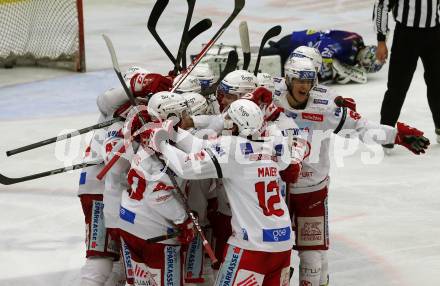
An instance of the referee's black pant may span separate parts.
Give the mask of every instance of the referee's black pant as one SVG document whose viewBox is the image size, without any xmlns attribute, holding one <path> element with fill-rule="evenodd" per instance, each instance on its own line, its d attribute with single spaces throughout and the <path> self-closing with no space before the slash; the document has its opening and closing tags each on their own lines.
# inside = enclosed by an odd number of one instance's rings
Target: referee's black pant
<svg viewBox="0 0 440 286">
<path fill-rule="evenodd" d="M 440 27 L 423 29 L 419 28 L 409 28 L 397 23 L 394 33 L 394 37 L 391 52 L 389 68 L 387 90 L 384 97 L 381 110 L 381 124 L 395 126 L 397 121 L 414 73 L 420 56 L 425 70 L 424 76 L 427 87 L 427 95 L 428 101 L 436 128 L 440 128 L 440 44 Z"/>
</svg>

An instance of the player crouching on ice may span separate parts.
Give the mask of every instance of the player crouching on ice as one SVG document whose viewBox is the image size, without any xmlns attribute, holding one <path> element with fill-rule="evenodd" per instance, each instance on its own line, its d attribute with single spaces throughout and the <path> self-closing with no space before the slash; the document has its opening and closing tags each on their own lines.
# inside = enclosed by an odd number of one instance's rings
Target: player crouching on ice
<svg viewBox="0 0 440 286">
<path fill-rule="evenodd" d="M 331 90 L 324 86 L 317 84 L 317 74 L 312 60 L 306 57 L 302 58 L 291 57 L 285 65 L 286 78 L 275 78 L 275 91 L 273 95 L 273 101 L 280 108 L 278 117 L 274 122 L 285 136 L 300 136 L 296 144 L 307 146 L 307 151 L 302 162 L 302 170 L 297 182 L 289 185 L 289 208 L 292 213 L 295 233 L 295 249 L 299 251 L 300 263 L 299 284 L 313 286 L 328 285 L 328 271 L 327 252 L 329 245 L 327 198 L 328 193 L 330 161 L 329 157 L 330 139 L 332 133 L 345 137 L 347 135 L 358 135 L 362 142 L 373 142 L 379 144 L 395 143 L 403 146 L 416 154 L 424 153 L 429 144 L 429 140 L 423 136 L 423 132 L 399 122 L 395 128 L 370 122 L 353 110 L 349 110 L 344 99 L 333 94 Z M 268 96 L 260 89 L 249 96 L 254 101 Z M 380 135 L 372 138 L 365 135 Z M 353 108 L 352 104 L 348 105 Z"/>
<path fill-rule="evenodd" d="M 227 128 L 233 135 L 225 135 L 210 141 L 200 139 L 183 130 L 179 129 L 178 135 L 170 134 L 168 130 L 161 129 L 155 131 L 149 145 L 162 154 L 168 165 L 179 177 L 189 179 L 222 178 L 232 211 L 232 234 L 229 240 L 224 259 L 214 285 L 237 285 L 244 284 L 289 286 L 289 275 L 290 257 L 293 240 L 291 233 L 291 222 L 287 206 L 280 193 L 279 184 L 281 171 L 287 168 L 292 161 L 297 161 L 283 136 L 261 137 L 263 122 L 263 113 L 255 103 L 244 99 L 238 99 L 230 104 L 224 117 Z M 165 141 L 169 139 L 176 142 L 176 148 Z"/>
</svg>

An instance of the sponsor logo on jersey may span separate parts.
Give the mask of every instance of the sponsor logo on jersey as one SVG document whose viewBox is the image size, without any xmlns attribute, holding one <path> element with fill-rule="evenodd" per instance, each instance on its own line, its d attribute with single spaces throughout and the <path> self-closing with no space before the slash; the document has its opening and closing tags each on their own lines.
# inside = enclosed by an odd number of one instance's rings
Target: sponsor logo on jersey
<svg viewBox="0 0 440 286">
<path fill-rule="evenodd" d="M 178 251 L 180 251 L 180 247 L 174 246 L 166 246 L 165 249 L 165 278 L 166 282 L 165 285 L 179 285 L 179 279 L 180 273 L 178 273 L 179 269 L 179 266 L 175 264 L 179 264 L 180 259 Z"/>
<path fill-rule="evenodd" d="M 239 286 L 259 286 L 263 285 L 264 275 L 256 272 L 250 271 L 244 269 L 240 269 L 237 274 L 234 285 Z"/>
<path fill-rule="evenodd" d="M 170 194 L 166 194 L 168 195 L 159 196 L 154 200 L 158 203 L 163 202 L 167 200 L 173 196 Z"/>
<path fill-rule="evenodd" d="M 134 273 L 133 271 L 133 267 L 130 252 L 128 246 L 122 238 L 121 239 L 122 254 L 124 261 L 125 265 L 126 273 L 128 277 L 133 277 Z"/>
<path fill-rule="evenodd" d="M 120 213 L 119 215 L 121 219 L 128 222 L 132 224 L 134 224 L 134 221 L 136 217 L 136 213 L 130 211 L 121 206 L 120 209 Z"/>
<path fill-rule="evenodd" d="M 275 83 L 281 83 L 283 79 L 278 77 L 274 77 L 273 80 Z"/>
<path fill-rule="evenodd" d="M 305 222 L 301 230 L 302 238 L 302 239 L 306 241 L 310 241 L 321 240 L 322 238 L 322 232 L 320 228 L 321 224 L 321 222 Z"/>
<path fill-rule="evenodd" d="M 211 146 L 211 150 L 212 149 L 220 156 L 222 156 L 226 154 L 224 150 L 223 149 L 220 144 L 216 143 L 218 144 L 214 144 Z"/>
<path fill-rule="evenodd" d="M 336 117 L 339 117 L 341 113 L 342 109 L 343 108 L 339 107 L 337 109 L 336 107 L 335 113 L 334 113 Z"/>
<path fill-rule="evenodd" d="M 302 119 L 308 120 L 310 121 L 323 122 L 324 118 L 325 117 L 321 114 L 312 113 L 308 113 L 304 112 L 303 114 L 302 112 Z"/>
<path fill-rule="evenodd" d="M 249 160 L 252 161 L 259 161 L 270 160 L 274 162 L 278 162 L 278 157 L 276 156 L 271 155 L 267 154 L 263 154 L 259 153 L 260 154 L 252 154 L 249 156 Z"/>
<path fill-rule="evenodd" d="M 84 185 L 86 182 L 87 172 L 82 172 L 80 175 L 79 185 Z"/>
<path fill-rule="evenodd" d="M 330 101 L 323 99 L 315 99 L 312 101 L 316 104 L 328 105 L 328 102 Z"/>
<path fill-rule="evenodd" d="M 162 182 L 158 182 L 155 187 L 154 186 L 153 192 L 162 191 L 169 191 L 174 190 L 174 186 L 169 186 L 165 184 Z"/>
<path fill-rule="evenodd" d="M 284 149 L 282 144 L 279 144 L 274 146 L 275 151 L 275 155 L 278 156 L 282 156 L 283 154 Z"/>
<path fill-rule="evenodd" d="M 221 267 L 221 271 L 218 275 L 220 282 L 219 284 L 223 286 L 232 286 L 235 275 L 236 274 L 240 259 L 242 254 L 242 250 L 238 247 L 234 247 L 230 246 L 229 247 L 224 263 L 224 267 Z"/>
<path fill-rule="evenodd" d="M 298 115 L 297 113 L 285 110 L 285 114 L 288 118 L 289 117 L 293 119 L 295 119 L 299 116 Z"/>
<path fill-rule="evenodd" d="M 242 230 L 243 240 L 248 241 L 249 237 L 248 239 L 248 234 L 246 229 L 244 228 L 242 228 Z"/>
<path fill-rule="evenodd" d="M 240 143 L 240 147 L 242 154 L 247 155 L 254 153 L 252 146 L 252 144 L 248 142 L 244 143 Z"/>
<path fill-rule="evenodd" d="M 100 201 L 93 201 L 92 217 L 91 228 L 92 229 L 91 234 L 91 248 L 95 249 L 97 246 L 100 234 L 101 234 L 100 227 L 100 223 L 102 219 L 103 214 L 102 211 L 103 207 L 103 203 Z"/>
<path fill-rule="evenodd" d="M 191 273 L 191 277 L 195 269 L 195 264 L 197 248 L 198 244 L 196 239 L 194 239 L 191 243 L 187 253 L 186 270 Z M 189 274 L 188 272 L 187 274 Z"/>
<path fill-rule="evenodd" d="M 272 229 L 263 229 L 263 241 L 266 242 L 278 242 L 287 241 L 290 239 L 291 235 L 291 228 L 289 227 L 284 227 L 286 228 Z"/>
<path fill-rule="evenodd" d="M 112 138 L 118 137 L 119 131 L 114 130 L 112 131 L 107 132 L 107 138 L 111 139 Z"/>
<path fill-rule="evenodd" d="M 316 86 L 311 90 L 323 93 L 326 93 L 327 91 L 327 89 L 319 87 L 316 87 Z"/>
<path fill-rule="evenodd" d="M 134 285 L 147 286 L 158 286 L 161 284 L 160 281 L 160 269 L 157 269 L 149 268 L 144 264 L 139 263 L 135 263 L 134 271 L 135 281 Z"/>
<path fill-rule="evenodd" d="M 281 96 L 281 91 L 279 90 L 275 90 L 274 95 L 277 96 Z"/>
</svg>

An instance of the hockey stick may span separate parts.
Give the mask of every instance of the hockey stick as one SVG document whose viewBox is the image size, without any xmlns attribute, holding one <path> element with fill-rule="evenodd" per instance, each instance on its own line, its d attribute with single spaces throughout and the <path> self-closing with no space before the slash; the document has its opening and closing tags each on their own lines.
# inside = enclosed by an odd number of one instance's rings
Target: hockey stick
<svg viewBox="0 0 440 286">
<path fill-rule="evenodd" d="M 87 127 L 80 129 L 76 131 L 47 139 L 18 148 L 11 150 L 5 152 L 8 157 L 13 155 L 34 149 L 50 144 L 56 142 L 68 139 L 88 132 L 96 129 L 100 129 L 111 125 L 116 122 L 122 121 L 125 119 L 119 117 L 103 122 Z"/>
<path fill-rule="evenodd" d="M 182 75 L 177 83 L 176 82 L 171 91 L 174 92 L 186 78 L 200 61 L 203 57 L 208 51 L 215 43 L 225 31 L 236 17 L 237 17 L 240 12 L 244 7 L 246 0 L 235 0 L 235 4 L 233 12 L 207 44 L 204 47 L 201 52 L 197 55 L 193 61 L 183 73 L 182 71 Z"/>
<path fill-rule="evenodd" d="M 220 83 L 226 76 L 228 74 L 233 71 L 237 68 L 238 60 L 239 62 L 237 51 L 233 50 L 229 52 L 228 57 L 226 64 L 219 77 L 217 81 L 209 87 L 201 91 L 202 96 L 207 96 L 214 93 L 217 89 L 217 88 Z"/>
<path fill-rule="evenodd" d="M 187 0 L 188 8 L 188 10 L 183 30 L 181 40 L 179 47 L 178 52 L 176 59 L 176 63 L 174 71 L 175 74 L 177 74 L 178 70 L 181 66 L 180 64 L 182 59 L 185 48 L 189 43 L 188 40 L 189 36 L 188 33 L 192 17 L 194 10 L 196 0 Z"/>
<path fill-rule="evenodd" d="M 159 242 L 173 238 L 174 238 L 180 235 L 180 232 L 177 231 L 172 233 L 159 236 L 148 239 L 145 240 L 150 243 L 155 243 Z"/>
<path fill-rule="evenodd" d="M 248 26 L 246 21 L 242 21 L 239 26 L 239 31 L 241 43 L 243 54 L 243 65 L 242 70 L 247 70 L 249 66 L 251 58 L 250 45 L 249 35 Z"/>
<path fill-rule="evenodd" d="M 254 71 L 254 75 L 257 76 L 259 69 L 263 49 L 268 40 L 279 35 L 280 34 L 282 29 L 280 25 L 277 25 L 268 30 L 264 36 L 263 36 L 259 49 L 259 51 L 255 67 Z"/>
<path fill-rule="evenodd" d="M 187 49 L 189 45 L 190 42 L 197 37 L 202 33 L 209 29 L 212 25 L 212 21 L 207 18 L 200 21 L 193 26 L 188 32 L 188 41 L 184 47 L 182 54 L 182 66 L 181 64 L 182 69 L 186 69 L 187 67 L 186 56 L 187 58 Z"/>
<path fill-rule="evenodd" d="M 1 174 L 0 175 L 0 184 L 6 185 L 10 185 L 27 181 L 36 179 L 53 175 L 63 173 L 68 171 L 73 170 L 84 168 L 97 165 L 103 162 L 101 161 L 96 161 L 92 162 L 82 163 L 62 168 L 60 168 L 35 174 L 22 177 L 15 178 L 7 177 Z"/>
<path fill-rule="evenodd" d="M 218 261 L 216 258 L 211 246 L 204 235 L 201 227 L 199 223 L 197 218 L 190 208 L 187 200 L 183 192 L 179 186 L 175 178 L 173 173 L 167 168 L 165 163 L 158 157 L 163 164 L 167 174 L 182 200 L 185 209 L 188 215 L 192 221 L 198 233 L 202 239 L 202 243 L 207 253 L 212 261 L 212 263 L 216 263 Z M 106 43 L 111 56 L 114 69 L 117 75 L 120 82 L 123 86 L 125 91 L 132 105 L 135 110 L 137 107 L 137 103 L 134 96 L 128 88 L 121 74 L 115 51 L 112 42 L 106 35 L 102 35 Z M 125 145 L 120 148 L 118 153 L 121 154 L 125 151 Z M 138 117 L 143 126 L 146 124 L 144 120 L 140 115 Z M 120 154 L 113 164 L 118 160 L 121 155 Z M 118 156 L 114 155 L 112 160 Z M 103 168 L 105 169 L 109 164 L 108 164 Z M 110 166 L 107 171 L 112 167 Z"/>
<path fill-rule="evenodd" d="M 157 42 L 177 69 L 180 67 L 176 66 L 178 64 L 175 58 L 162 40 L 158 34 L 156 30 L 157 22 L 167 6 L 169 2 L 169 0 L 157 0 L 157 1 L 154 6 L 149 17 L 147 25 L 148 29 Z"/>
</svg>

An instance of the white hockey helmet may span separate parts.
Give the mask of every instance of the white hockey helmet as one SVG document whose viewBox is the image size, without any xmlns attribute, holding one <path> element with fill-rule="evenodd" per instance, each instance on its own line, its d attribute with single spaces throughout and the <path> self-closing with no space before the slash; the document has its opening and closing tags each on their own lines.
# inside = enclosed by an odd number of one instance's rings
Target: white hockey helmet
<svg viewBox="0 0 440 286">
<path fill-rule="evenodd" d="M 264 118 L 263 113 L 257 104 L 249 100 L 243 99 L 239 99 L 233 102 L 232 102 L 227 111 L 227 114 L 233 123 L 237 125 L 240 135 L 245 137 L 256 134 L 260 133 L 263 126 Z"/>
<path fill-rule="evenodd" d="M 147 74 L 151 73 L 147 70 L 141 67 L 137 66 L 132 66 L 127 69 L 128 70 L 124 73 L 123 77 L 126 82 L 131 80 L 131 79 L 135 74 L 142 73 Z"/>
<path fill-rule="evenodd" d="M 191 75 L 197 78 L 200 82 L 201 89 L 207 88 L 213 84 L 214 78 L 214 73 L 210 67 L 209 64 L 205 63 L 200 63 L 192 70 Z"/>
<path fill-rule="evenodd" d="M 274 92 L 275 88 L 275 87 L 272 76 L 270 74 L 266 73 L 259 73 L 257 74 L 258 86 L 267 88 L 269 90 L 273 92 Z"/>
<path fill-rule="evenodd" d="M 191 75 L 188 75 L 185 79 L 175 91 L 177 93 L 193 92 L 197 92 L 197 93 L 201 92 L 201 88 L 199 80 L 195 77 Z M 175 84 L 179 81 L 182 76 L 182 74 L 175 78 L 173 84 Z"/>
<path fill-rule="evenodd" d="M 207 101 L 205 97 L 198 93 L 193 92 L 190 92 L 182 94 L 186 101 L 189 108 L 190 114 L 195 116 L 198 115 L 205 115 L 208 109 L 208 105 Z"/>
<path fill-rule="evenodd" d="M 356 57 L 356 59 L 360 66 L 364 68 L 368 73 L 373 73 L 377 72 L 381 69 L 384 64 L 384 63 L 379 62 L 376 57 L 376 53 L 377 47 L 378 46 L 372 45 L 365 47 L 359 51 Z"/>
<path fill-rule="evenodd" d="M 291 53 L 290 58 L 296 57 L 297 58 L 307 58 L 311 60 L 313 60 L 312 61 L 317 73 L 321 72 L 322 62 L 323 62 L 322 57 L 318 49 L 312 47 L 304 46 L 299 46 Z"/>
<path fill-rule="evenodd" d="M 217 95 L 226 94 L 230 94 L 235 95 L 239 98 L 246 94 L 255 90 L 259 86 L 257 85 L 258 81 L 257 78 L 251 73 L 247 71 L 243 70 L 237 70 L 230 73 L 222 80 L 217 89 Z"/>
<path fill-rule="evenodd" d="M 285 74 L 288 81 L 288 86 L 293 79 L 308 80 L 313 81 L 313 85 L 315 85 L 317 80 L 317 73 L 314 65 L 312 60 L 308 58 L 298 58 L 292 57 L 286 62 L 285 67 Z"/>
<path fill-rule="evenodd" d="M 163 91 L 155 94 L 149 100 L 147 109 L 150 116 L 157 119 L 166 120 L 169 116 L 174 115 L 180 117 L 184 111 L 188 110 L 188 107 L 186 103 L 186 99 L 180 94 L 174 93 L 167 91 Z"/>
</svg>

